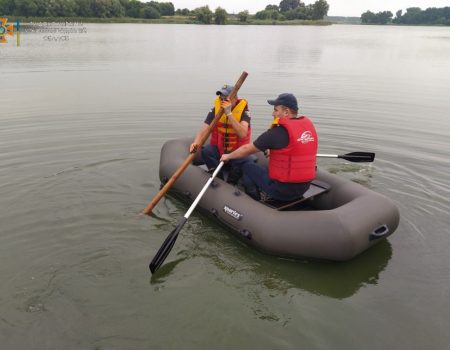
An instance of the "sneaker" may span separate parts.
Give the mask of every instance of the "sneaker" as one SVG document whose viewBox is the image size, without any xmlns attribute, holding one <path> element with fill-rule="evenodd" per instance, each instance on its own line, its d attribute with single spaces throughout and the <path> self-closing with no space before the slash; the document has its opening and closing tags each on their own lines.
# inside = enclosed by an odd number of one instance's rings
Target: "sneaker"
<svg viewBox="0 0 450 350">
<path fill-rule="evenodd" d="M 268 194 L 264 192 L 260 192 L 260 197 L 262 202 L 269 202 L 274 200 L 273 198 L 268 195 Z"/>
</svg>

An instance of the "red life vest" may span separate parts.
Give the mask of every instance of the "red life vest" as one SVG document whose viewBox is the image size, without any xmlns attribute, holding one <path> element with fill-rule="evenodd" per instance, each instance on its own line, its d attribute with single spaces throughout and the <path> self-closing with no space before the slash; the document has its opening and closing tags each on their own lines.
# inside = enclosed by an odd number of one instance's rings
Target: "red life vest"
<svg viewBox="0 0 450 350">
<path fill-rule="evenodd" d="M 280 118 L 278 124 L 287 130 L 289 137 L 289 144 L 284 149 L 271 149 L 269 161 L 269 177 L 281 182 L 292 183 L 299 183 L 312 181 L 315 177 L 316 165 L 316 157 L 318 145 L 318 137 L 314 126 L 309 118 L 304 116 L 294 119 Z"/>
<path fill-rule="evenodd" d="M 217 146 L 220 154 L 229 153 L 243 145 L 250 143 L 251 137 L 251 128 L 249 124 L 247 134 L 244 138 L 240 139 L 229 122 L 225 112 L 218 121 L 212 131 L 210 140 L 210 144 Z M 240 99 L 232 111 L 233 118 L 238 122 L 240 122 L 243 114 L 247 106 L 247 101 L 244 99 Z M 215 99 L 215 115 L 217 114 L 220 108 L 220 99 L 219 97 Z"/>
</svg>

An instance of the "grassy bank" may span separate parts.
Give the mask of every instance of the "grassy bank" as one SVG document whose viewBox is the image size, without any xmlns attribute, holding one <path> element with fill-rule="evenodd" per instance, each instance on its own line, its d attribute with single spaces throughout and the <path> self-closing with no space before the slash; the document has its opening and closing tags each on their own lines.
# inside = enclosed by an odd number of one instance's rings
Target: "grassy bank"
<svg viewBox="0 0 450 350">
<path fill-rule="evenodd" d="M 361 18 L 359 17 L 353 17 L 333 16 L 327 16 L 326 15 L 325 20 L 330 21 L 334 24 L 350 24 L 357 25 L 361 24 Z"/>
</svg>

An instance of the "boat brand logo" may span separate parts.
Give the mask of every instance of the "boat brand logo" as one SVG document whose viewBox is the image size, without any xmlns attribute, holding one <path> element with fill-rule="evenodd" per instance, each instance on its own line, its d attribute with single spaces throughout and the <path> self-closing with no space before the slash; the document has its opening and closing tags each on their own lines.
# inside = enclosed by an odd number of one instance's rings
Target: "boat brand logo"
<svg viewBox="0 0 450 350">
<path fill-rule="evenodd" d="M 19 46 L 19 20 L 17 20 L 16 30 L 13 24 L 8 24 L 8 19 L 6 18 L 0 18 L 0 44 L 4 44 L 8 42 L 7 41 L 6 36 L 14 36 L 15 32 L 17 32 L 17 46 Z"/>
<path fill-rule="evenodd" d="M 235 210 L 225 205 L 223 209 L 225 213 L 229 215 L 235 219 L 239 221 L 243 216 L 243 214 L 241 214 Z"/>
<path fill-rule="evenodd" d="M 296 140 L 299 141 L 303 144 L 310 143 L 308 142 L 313 142 L 315 140 L 310 131 L 306 131 L 301 134 L 301 136 Z"/>
</svg>

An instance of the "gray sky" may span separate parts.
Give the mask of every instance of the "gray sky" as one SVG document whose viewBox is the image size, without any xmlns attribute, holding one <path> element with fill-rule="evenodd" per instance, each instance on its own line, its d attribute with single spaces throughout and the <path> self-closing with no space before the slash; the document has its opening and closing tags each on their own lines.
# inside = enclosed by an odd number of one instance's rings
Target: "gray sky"
<svg viewBox="0 0 450 350">
<path fill-rule="evenodd" d="M 404 10 L 409 7 L 419 7 L 424 10 L 429 7 L 443 7 L 450 6 L 450 0 L 327 0 L 330 6 L 329 15 L 342 16 L 359 16 L 364 12 L 368 10 L 375 12 L 390 10 L 395 16 L 395 12 L 400 9 Z M 269 4 L 279 4 L 281 0 L 249 0 L 245 1 L 241 0 L 156 0 L 160 2 L 172 2 L 176 9 L 183 8 L 193 9 L 197 7 L 208 5 L 213 12 L 219 6 L 225 9 L 230 13 L 235 13 L 246 10 L 253 14 L 258 11 L 262 10 Z M 315 3 L 315 0 L 301 0 L 307 4 Z"/>
</svg>

